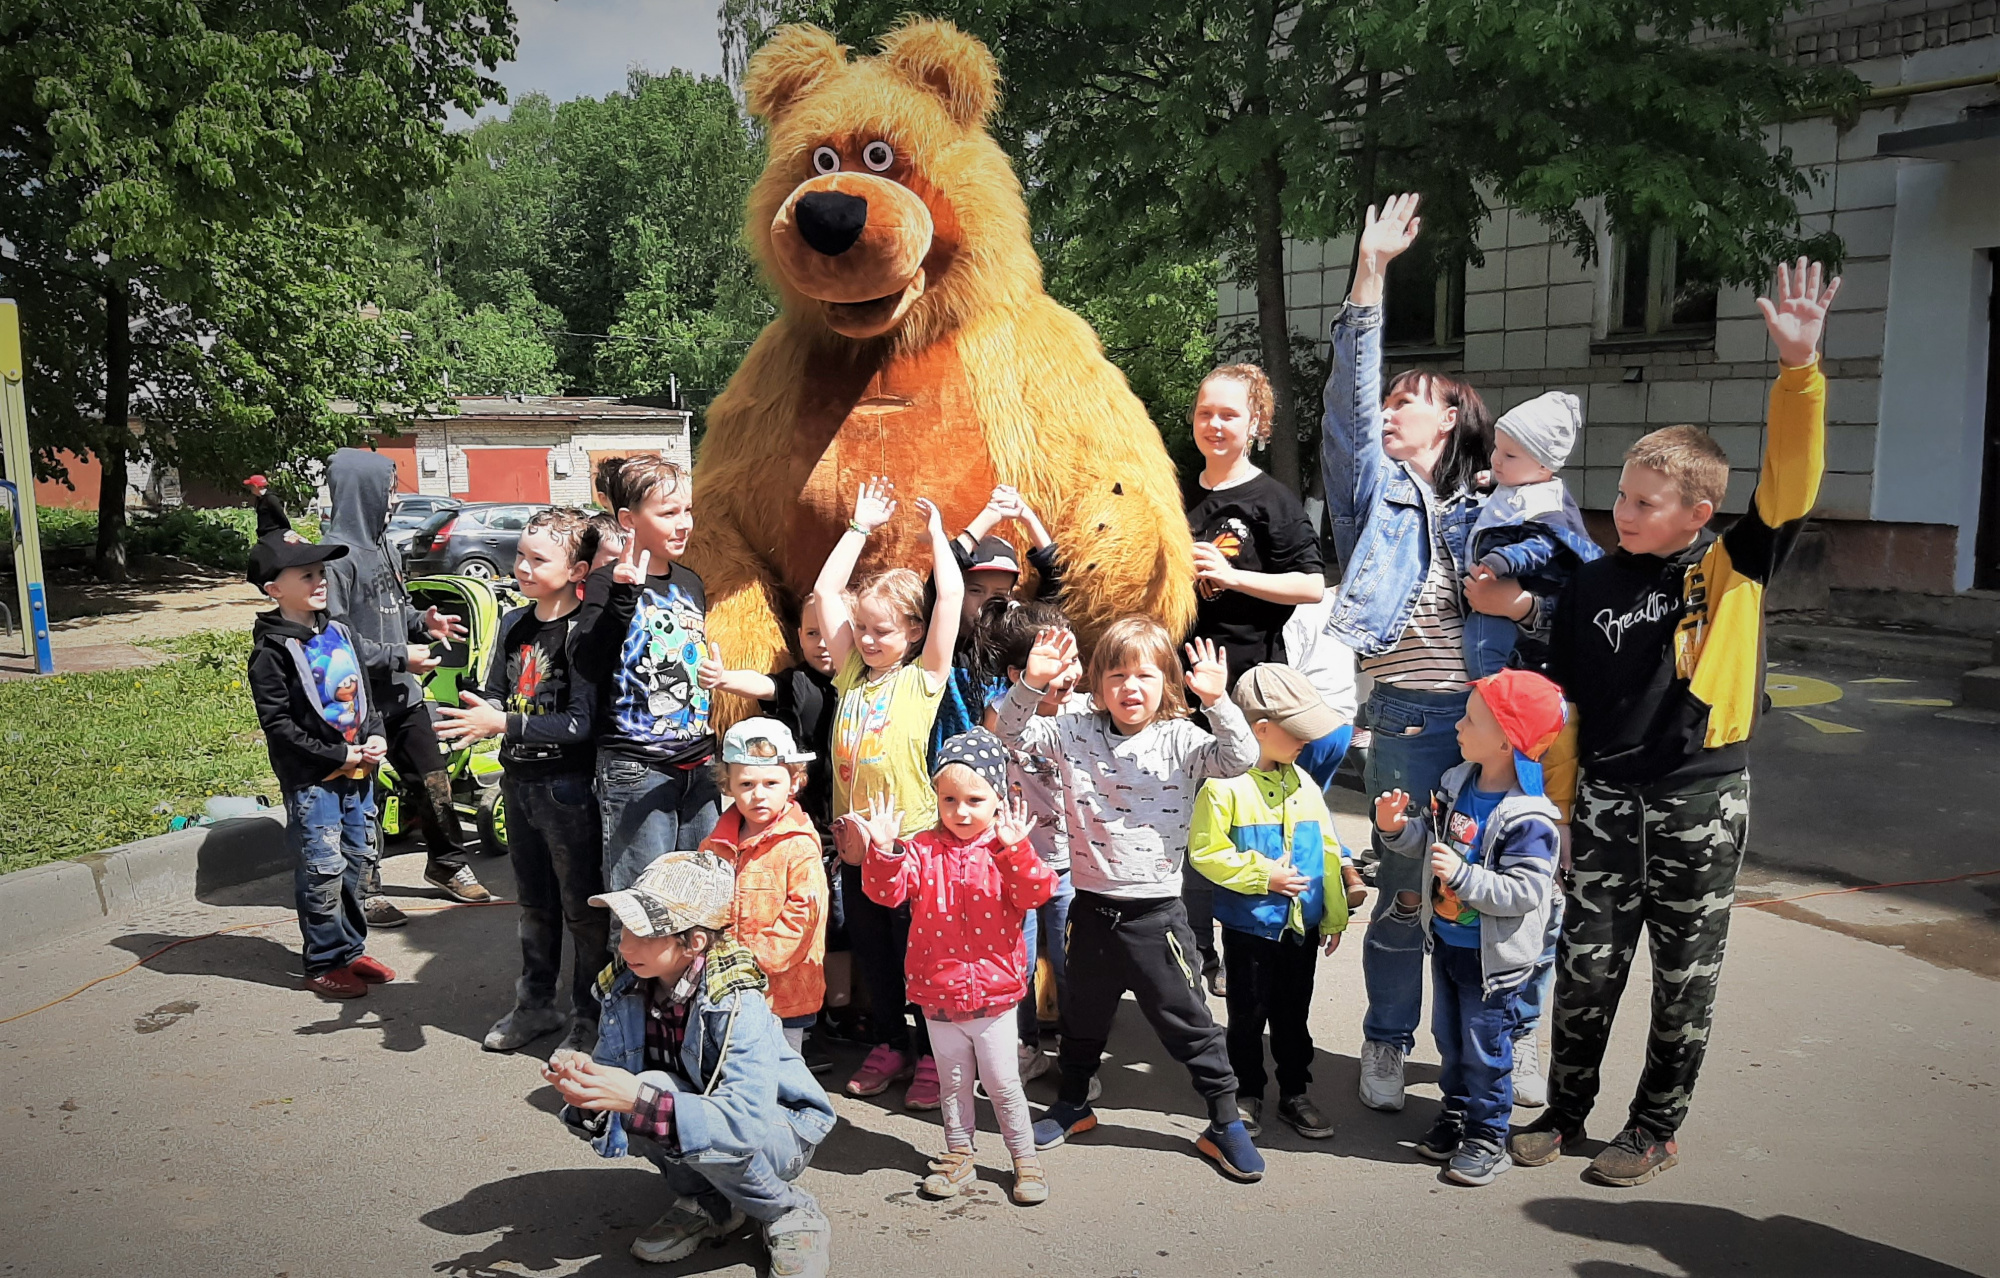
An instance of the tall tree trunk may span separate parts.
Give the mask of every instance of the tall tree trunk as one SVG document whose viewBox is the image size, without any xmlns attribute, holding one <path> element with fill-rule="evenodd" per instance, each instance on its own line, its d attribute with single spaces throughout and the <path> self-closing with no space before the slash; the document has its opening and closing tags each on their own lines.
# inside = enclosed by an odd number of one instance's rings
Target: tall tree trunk
<svg viewBox="0 0 2000 1278">
<path fill-rule="evenodd" d="M 125 540 L 131 373 L 129 283 L 119 279 L 106 288 L 106 391 L 98 454 L 101 472 L 95 564 L 96 574 L 105 581 L 124 581 L 127 565 Z"/>
<path fill-rule="evenodd" d="M 1295 412 L 1294 372 L 1291 359 L 1281 205 L 1284 174 L 1276 156 L 1268 156 L 1253 175 L 1252 217 L 1254 224 L 1258 329 L 1264 367 L 1271 381 L 1276 403 L 1267 470 L 1296 493 L 1301 489 L 1301 468 Z"/>
</svg>

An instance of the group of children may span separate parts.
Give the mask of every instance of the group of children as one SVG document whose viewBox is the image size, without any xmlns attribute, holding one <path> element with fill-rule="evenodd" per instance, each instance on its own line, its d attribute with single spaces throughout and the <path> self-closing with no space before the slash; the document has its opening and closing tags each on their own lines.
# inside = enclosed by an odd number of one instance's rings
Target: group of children
<svg viewBox="0 0 2000 1278">
<path fill-rule="evenodd" d="M 756 1217 L 781 1274 L 826 1272 L 826 1218 L 794 1182 L 833 1123 L 807 1034 L 829 1003 L 828 940 L 845 947 L 869 1010 L 866 1058 L 845 1089 L 869 1097 L 907 1080 L 906 1106 L 943 1109 L 944 1146 L 922 1191 L 951 1198 L 974 1179 L 975 1082 L 991 1100 L 1024 1205 L 1049 1197 L 1039 1154 L 1095 1127 L 1096 1070 L 1126 991 L 1203 1098 L 1208 1119 L 1195 1147 L 1233 1179 L 1260 1179 L 1268 1031 L 1282 1121 L 1315 1140 L 1334 1130 L 1309 1095 L 1313 977 L 1348 927 L 1351 878 L 1317 778 L 1297 761 L 1351 729 L 1295 668 L 1269 661 L 1230 677 L 1226 652 L 1204 637 L 1183 646 L 1151 617 L 1115 621 L 1084 650 L 1053 600 L 1059 550 L 1017 493 L 1003 488 L 957 538 L 928 499 L 914 503 L 931 534 L 931 575 L 896 568 L 850 582 L 867 542 L 899 509 L 889 481 L 869 479 L 799 616 L 797 665 L 776 675 L 732 669 L 705 639 L 703 583 L 680 562 L 693 521 L 689 476 L 662 457 L 637 456 L 599 476 L 616 517 L 556 508 L 524 530 L 514 577 L 527 604 L 504 617 L 488 677 L 440 715 L 448 742 L 499 737 L 524 960 L 514 1004 L 484 1043 L 506 1051 L 567 1027 L 546 1071 L 571 1123 L 609 1157 L 640 1152 L 661 1166 L 677 1201 L 632 1247 L 645 1260 L 672 1260 Z M 1461 1184 L 1484 1184 L 1513 1162 L 1547 1162 L 1578 1134 L 1603 1036 L 1565 1056 L 1564 1030 L 1586 1000 L 1599 1027 L 1624 977 L 1569 949 L 1556 1007 L 1558 1090 L 1548 1117 L 1508 1144 L 1514 1042 L 1555 957 L 1569 770 L 1556 767 L 1570 703 L 1579 707 L 1586 805 L 1594 785 L 1638 784 L 1607 765 L 1650 748 L 1599 686 L 1605 660 L 1689 677 L 1686 634 L 1623 653 L 1592 592 L 1615 589 L 1555 478 L 1581 423 L 1576 400 L 1556 394 L 1505 416 L 1490 458 L 1496 489 L 1470 532 L 1468 595 L 1521 594 L 1463 643 L 1471 691 L 1456 727 L 1459 763 L 1431 794 L 1388 788 L 1373 803 L 1382 848 L 1422 865 L 1426 890 L 1383 902 L 1398 917 L 1414 911 L 1430 957 L 1444 1112 L 1417 1148 Z M 308 984 L 329 997 L 353 997 L 394 974 L 364 953 L 371 768 L 384 756 L 379 715 L 355 672 L 391 656 L 325 615 L 324 563 L 346 552 L 277 533 L 258 543 L 249 576 L 277 605 L 260 619 L 249 675 L 290 819 Z M 1688 488 L 1681 462 L 1642 443 L 1627 471 L 1643 523 L 1608 567 L 1679 582 L 1715 501 Z M 1212 1016 L 1182 893 L 1184 864 L 1213 884 L 1227 975 L 1228 1029 Z M 1022 1085 L 1044 1069 L 1035 984 L 1037 951 L 1047 958 L 1059 1011 L 1058 1099 L 1033 1121 Z M 1699 559 L 1713 595 L 1758 552 L 1754 528 Z M 1623 904 L 1591 922 L 1628 963 L 1638 911 Z M 717 691 L 764 703 L 716 741 L 709 715 Z M 575 949 L 569 1017 L 556 1009 L 563 931 Z M 1021 524 L 1037 589 L 995 526 Z M 1598 827 L 1576 858 L 1624 855 Z M 1591 626 L 1611 637 L 1608 659 L 1583 649 Z"/>
</svg>

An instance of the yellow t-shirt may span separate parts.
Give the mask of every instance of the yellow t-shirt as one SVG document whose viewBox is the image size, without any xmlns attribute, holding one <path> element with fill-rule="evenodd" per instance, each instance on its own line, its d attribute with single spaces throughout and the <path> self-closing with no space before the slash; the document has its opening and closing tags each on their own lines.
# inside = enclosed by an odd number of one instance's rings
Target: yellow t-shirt
<svg viewBox="0 0 2000 1278">
<path fill-rule="evenodd" d="M 901 833 L 906 836 L 936 825 L 936 802 L 928 771 L 928 743 L 945 688 L 942 680 L 934 686 L 919 663 L 911 662 L 889 672 L 872 675 L 856 651 L 833 680 L 840 697 L 833 729 L 834 815 L 865 811 L 875 794 L 888 792 L 904 814 Z"/>
</svg>

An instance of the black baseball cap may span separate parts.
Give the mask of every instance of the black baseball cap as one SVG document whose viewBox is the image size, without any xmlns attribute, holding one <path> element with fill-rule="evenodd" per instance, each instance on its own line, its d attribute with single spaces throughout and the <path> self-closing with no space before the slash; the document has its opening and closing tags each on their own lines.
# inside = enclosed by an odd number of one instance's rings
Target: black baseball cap
<svg viewBox="0 0 2000 1278">
<path fill-rule="evenodd" d="M 287 568 L 300 567 L 346 556 L 350 548 L 343 544 L 325 544 L 310 542 L 291 532 L 274 532 L 260 539 L 250 554 L 247 572 L 248 582 L 260 589 Z"/>
<path fill-rule="evenodd" d="M 989 534 L 979 540 L 972 551 L 966 571 L 1005 571 L 1019 575 L 1021 570 L 1018 556 L 1012 545 L 1000 537 Z"/>
</svg>

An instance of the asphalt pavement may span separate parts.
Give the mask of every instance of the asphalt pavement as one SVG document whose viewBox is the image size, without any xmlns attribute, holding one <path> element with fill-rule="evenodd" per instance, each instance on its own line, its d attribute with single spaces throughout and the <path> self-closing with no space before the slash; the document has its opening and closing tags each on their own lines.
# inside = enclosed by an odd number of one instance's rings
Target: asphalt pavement
<svg viewBox="0 0 2000 1278">
<path fill-rule="evenodd" d="M 1436 1054 L 1421 1031 L 1404 1112 L 1376 1115 L 1355 1100 L 1362 929 L 1320 967 L 1313 1094 L 1339 1125 L 1327 1143 L 1268 1131 L 1269 1176 L 1252 1187 L 1226 1181 L 1192 1151 L 1202 1109 L 1130 1005 L 1113 1036 L 1098 1130 L 1044 1156 L 1053 1196 L 1036 1209 L 1008 1202 L 1005 1154 L 982 1104 L 981 1183 L 969 1198 L 933 1204 L 913 1191 L 941 1136 L 936 1116 L 905 1113 L 897 1091 L 871 1101 L 836 1098 L 842 1121 L 804 1177 L 833 1220 L 836 1274 L 1232 1276 L 1337 1271 L 1382 1275 L 1999 1275 L 1990 1153 L 2000 1122 L 2000 989 L 1994 984 L 1999 878 L 1863 893 L 1843 888 L 2000 868 L 1995 726 L 1948 719 L 1949 679 L 1822 663 L 1773 667 L 1774 710 L 1758 736 L 1748 898 L 1839 893 L 1737 911 L 1711 1051 L 1674 1169 L 1640 1189 L 1611 1190 L 1580 1181 L 1581 1157 L 1512 1172 L 1484 1190 L 1448 1186 L 1411 1149 L 1437 1110 Z M 534 1053 L 484 1054 L 477 1041 L 508 1004 L 518 960 L 510 906 L 436 910 L 370 942 L 402 978 L 353 1003 L 331 1004 L 301 990 L 288 880 L 280 877 L 0 958 L 0 1019 L 22 1013 L 178 940 L 197 938 L 67 1001 L 0 1024 L 1 1275 L 603 1275 L 663 1272 L 631 1261 L 625 1246 L 666 1205 L 656 1173 L 638 1161 L 604 1162 L 560 1128 Z M 1646 982 L 1643 956 L 1616 1028 L 1593 1138 L 1614 1133 L 1640 1062 Z M 665 1273 L 761 1274 L 761 1250 L 746 1234 Z M 406 905 L 440 905 L 419 883 L 419 855 L 387 863 Z M 503 860 L 476 863 L 496 891 L 510 887 Z M 1342 830 L 1359 837 L 1359 796 L 1350 794 Z M 1037 1109 L 1054 1097 L 1047 1078 L 1028 1087 Z"/>
</svg>

